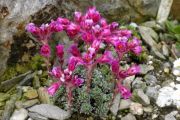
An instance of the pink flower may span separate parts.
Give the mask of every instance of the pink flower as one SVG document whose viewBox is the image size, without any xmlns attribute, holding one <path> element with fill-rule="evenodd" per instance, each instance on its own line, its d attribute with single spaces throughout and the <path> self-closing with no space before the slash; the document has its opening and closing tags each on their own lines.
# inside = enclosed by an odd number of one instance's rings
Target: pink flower
<svg viewBox="0 0 180 120">
<path fill-rule="evenodd" d="M 68 70 L 70 71 L 74 71 L 76 66 L 78 62 L 79 61 L 75 58 L 77 57 L 71 56 L 73 57 L 70 57 L 68 64 Z"/>
<path fill-rule="evenodd" d="M 80 57 L 81 55 L 81 54 L 77 46 L 77 44 L 72 44 L 69 49 L 69 51 L 72 55 L 76 57 Z"/>
<path fill-rule="evenodd" d="M 140 40 L 135 37 L 135 38 L 132 39 L 132 41 L 128 42 L 128 46 L 131 50 L 131 47 L 133 49 L 135 47 L 140 45 Z"/>
<path fill-rule="evenodd" d="M 92 29 L 95 35 L 99 35 L 101 32 L 101 28 L 98 24 L 94 26 L 92 26 Z"/>
<path fill-rule="evenodd" d="M 87 32 L 83 33 L 82 34 L 82 39 L 87 43 L 92 43 L 94 38 L 93 38 L 92 34 L 91 34 Z"/>
<path fill-rule="evenodd" d="M 64 46 L 60 44 L 56 46 L 56 54 L 61 60 L 63 58 L 64 52 Z"/>
<path fill-rule="evenodd" d="M 94 23 L 92 19 L 85 19 L 81 24 L 82 27 L 86 30 L 87 30 L 91 29 Z"/>
<path fill-rule="evenodd" d="M 63 30 L 63 26 L 56 21 L 54 21 L 52 20 L 49 26 L 50 26 L 51 31 L 54 32 L 59 32 Z"/>
<path fill-rule="evenodd" d="M 60 87 L 60 83 L 58 82 L 54 83 L 47 89 L 48 95 L 49 93 L 52 97 L 54 95 L 59 88 Z"/>
<path fill-rule="evenodd" d="M 118 76 L 120 65 L 119 67 L 119 63 L 118 60 L 114 60 L 110 63 L 111 65 L 112 72 Z"/>
<path fill-rule="evenodd" d="M 125 37 L 130 38 L 132 34 L 133 33 L 129 30 L 121 30 L 120 29 L 119 34 L 121 37 Z"/>
<path fill-rule="evenodd" d="M 61 69 L 60 67 L 53 67 L 52 71 L 49 73 L 56 78 L 60 78 L 62 74 Z"/>
<path fill-rule="evenodd" d="M 81 22 L 82 18 L 82 13 L 80 12 L 74 12 L 74 20 L 79 23 Z"/>
<path fill-rule="evenodd" d="M 113 59 L 112 53 L 109 51 L 105 51 L 104 53 L 98 60 L 99 63 L 111 63 Z"/>
<path fill-rule="evenodd" d="M 119 91 L 124 99 L 126 99 L 130 98 L 132 94 L 131 94 L 130 90 L 129 90 L 123 86 L 121 85 L 118 86 Z"/>
<path fill-rule="evenodd" d="M 129 76 L 137 74 L 140 72 L 140 66 L 134 65 L 128 69 L 127 72 L 127 73 Z"/>
<path fill-rule="evenodd" d="M 51 53 L 50 46 L 47 44 L 46 44 L 42 46 L 40 50 L 40 54 L 45 57 L 50 57 Z"/>
<path fill-rule="evenodd" d="M 38 35 L 39 31 L 39 28 L 34 25 L 36 24 L 32 23 L 29 23 L 26 27 L 25 29 L 29 32 L 35 35 Z"/>
<path fill-rule="evenodd" d="M 103 18 L 100 20 L 100 23 L 102 27 L 106 27 L 108 25 L 106 20 Z"/>
<path fill-rule="evenodd" d="M 90 7 L 87 13 L 87 16 L 93 20 L 94 22 L 98 22 L 99 21 L 101 17 L 99 12 L 95 10 L 97 9 L 95 7 L 91 7 L 91 9 Z"/>
<path fill-rule="evenodd" d="M 101 33 L 102 36 L 105 37 L 111 35 L 111 33 L 110 29 L 103 29 L 103 31 Z"/>
<path fill-rule="evenodd" d="M 140 46 L 137 46 L 131 50 L 135 53 L 133 54 L 140 55 L 142 51 L 142 47 Z"/>
<path fill-rule="evenodd" d="M 74 84 L 77 86 L 81 86 L 84 82 L 84 79 L 80 78 L 77 77 L 79 76 L 75 76 L 74 80 Z"/>
<path fill-rule="evenodd" d="M 57 22 L 63 25 L 68 25 L 70 22 L 68 19 L 64 18 L 58 17 Z"/>
<path fill-rule="evenodd" d="M 73 37 L 78 34 L 78 33 L 80 29 L 81 28 L 77 25 L 73 23 L 72 23 L 68 25 L 66 30 L 69 37 Z"/>
<path fill-rule="evenodd" d="M 117 29 L 119 25 L 117 22 L 112 22 L 110 25 L 110 29 L 113 30 Z"/>
<path fill-rule="evenodd" d="M 122 53 L 127 52 L 128 48 L 127 45 L 127 41 L 125 40 L 118 40 L 113 43 L 117 51 L 121 52 Z"/>
</svg>

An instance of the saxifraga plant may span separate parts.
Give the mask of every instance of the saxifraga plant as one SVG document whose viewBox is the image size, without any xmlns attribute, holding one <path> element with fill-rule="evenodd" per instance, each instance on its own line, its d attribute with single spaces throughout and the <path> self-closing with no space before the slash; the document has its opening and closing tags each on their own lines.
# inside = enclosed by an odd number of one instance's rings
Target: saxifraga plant
<svg viewBox="0 0 180 120">
<path fill-rule="evenodd" d="M 126 70 L 123 70 L 120 66 L 120 62 L 123 58 L 124 55 L 130 52 L 136 55 L 140 54 L 142 50 L 140 40 L 133 36 L 132 32 L 127 29 L 120 29 L 118 23 L 114 22 L 108 24 L 105 18 L 102 17 L 95 7 L 90 7 L 84 15 L 80 12 L 74 12 L 74 20 L 70 21 L 69 19 L 59 17 L 56 21 L 52 20 L 49 24 L 43 24 L 38 28 L 34 23 L 30 23 L 26 26 L 26 30 L 33 34 L 42 45 L 40 50 L 40 54 L 45 57 L 45 61 L 47 65 L 48 72 L 51 77 L 57 80 L 57 82 L 53 83 L 47 90 L 48 93 L 53 96 L 60 87 L 64 87 L 67 94 L 68 108 L 71 108 L 73 99 L 73 91 L 80 91 L 87 94 L 88 100 L 91 100 L 90 97 L 94 97 L 94 99 L 99 100 L 94 95 L 99 91 L 98 95 L 103 91 L 98 88 L 98 84 L 92 84 L 92 80 L 96 80 L 96 76 L 93 76 L 93 72 L 96 72 L 95 67 L 98 71 L 98 65 L 105 64 L 109 66 L 111 73 L 113 77 L 112 81 L 115 85 L 114 84 L 113 99 L 119 91 L 124 99 L 130 98 L 132 92 L 122 85 L 122 81 L 127 77 L 138 73 L 140 69 L 138 65 L 133 65 Z M 59 44 L 56 47 L 56 57 L 58 58 L 59 64 L 55 66 L 50 64 L 51 52 L 52 51 L 49 44 L 52 41 L 51 38 L 52 33 L 65 31 L 71 40 L 75 41 L 70 47 L 68 51 L 71 55 L 68 59 L 68 61 L 64 60 L 64 49 L 63 45 Z M 82 66 L 85 70 L 86 74 L 84 78 L 79 74 L 75 74 L 75 70 L 78 66 Z M 82 104 L 81 107 L 88 108 L 87 104 Z M 85 80 L 87 86 L 83 85 L 83 84 Z M 82 47 L 81 51 L 78 47 Z M 81 97 L 80 93 L 77 97 Z M 85 86 L 86 88 L 86 92 L 84 90 Z M 99 50 L 103 48 L 103 51 Z M 102 107 L 101 105 L 96 107 Z M 105 81 L 101 81 L 102 83 Z M 95 92 L 93 95 L 93 91 Z M 92 90 L 89 89 L 92 88 Z"/>
</svg>

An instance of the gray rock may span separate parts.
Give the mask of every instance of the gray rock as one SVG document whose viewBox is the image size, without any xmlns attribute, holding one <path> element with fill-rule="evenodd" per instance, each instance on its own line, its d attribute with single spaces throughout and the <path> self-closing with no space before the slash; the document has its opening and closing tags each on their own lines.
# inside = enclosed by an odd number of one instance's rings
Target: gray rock
<svg viewBox="0 0 180 120">
<path fill-rule="evenodd" d="M 148 107 L 143 107 L 144 112 L 148 113 L 152 113 L 153 111 L 153 107 L 151 106 L 146 106 Z"/>
<path fill-rule="evenodd" d="M 154 75 L 146 74 L 144 78 L 144 79 L 148 85 L 153 86 L 155 86 L 157 83 L 157 79 Z"/>
<path fill-rule="evenodd" d="M 162 23 L 166 21 L 169 15 L 173 1 L 174 0 L 163 0 L 165 1 L 161 1 L 158 12 L 157 17 L 157 21 L 160 23 Z"/>
<path fill-rule="evenodd" d="M 140 64 L 140 74 L 144 74 L 143 75 L 148 73 L 149 71 L 154 70 L 154 67 L 150 65 L 142 64 Z"/>
<path fill-rule="evenodd" d="M 128 88 L 131 89 L 131 84 L 135 78 L 135 75 L 131 76 L 130 76 L 124 79 L 123 81 L 123 85 Z"/>
<path fill-rule="evenodd" d="M 29 112 L 28 115 L 30 117 L 34 120 L 47 120 L 49 119 L 37 113 L 31 112 Z"/>
<path fill-rule="evenodd" d="M 130 106 L 132 101 L 129 99 L 125 99 L 127 100 L 122 99 L 120 102 L 119 109 L 120 110 L 128 109 Z"/>
<path fill-rule="evenodd" d="M 156 21 L 148 21 L 141 24 L 143 26 L 152 28 L 156 27 L 156 23 L 157 25 Z"/>
<path fill-rule="evenodd" d="M 158 44 L 154 41 L 153 36 L 152 30 L 153 32 L 152 28 L 150 28 L 142 26 L 137 27 L 139 28 L 139 31 L 145 43 L 151 47 L 151 49 L 153 52 L 157 57 L 165 60 L 166 59 L 164 55 L 163 55 L 159 49 L 159 48 Z"/>
<path fill-rule="evenodd" d="M 165 120 L 176 120 L 176 119 L 172 114 L 169 114 L 165 115 Z"/>
<path fill-rule="evenodd" d="M 119 94 L 117 94 L 114 100 L 110 109 L 110 110 L 113 114 L 114 115 L 116 116 L 119 109 L 120 102 L 121 98 L 121 95 Z"/>
<path fill-rule="evenodd" d="M 16 108 L 19 108 L 17 109 L 22 108 L 27 108 L 32 106 L 40 102 L 39 101 L 38 99 L 32 99 L 34 100 L 29 100 L 24 102 L 20 101 L 17 101 L 15 104 Z"/>
<path fill-rule="evenodd" d="M 135 89 L 143 89 L 143 91 L 146 87 L 146 83 L 142 81 L 142 78 L 141 77 L 137 77 L 132 83 L 132 88 Z"/>
<path fill-rule="evenodd" d="M 167 57 L 169 56 L 169 49 L 166 43 L 164 42 L 163 41 L 162 50 L 163 54 Z"/>
<path fill-rule="evenodd" d="M 142 89 L 137 89 L 133 91 L 133 97 L 132 95 L 133 99 L 134 100 L 138 102 L 141 103 L 146 106 L 150 104 L 150 101 L 147 95 L 145 94 L 144 93 Z"/>
<path fill-rule="evenodd" d="M 142 115 L 143 113 L 143 108 L 142 104 L 138 103 L 136 103 L 132 102 L 130 106 L 130 112 L 135 115 Z"/>
<path fill-rule="evenodd" d="M 155 102 L 157 99 L 158 95 L 158 91 L 157 87 L 147 87 L 146 92 L 146 94 L 151 100 Z"/>
<path fill-rule="evenodd" d="M 30 112 L 38 113 L 39 114 L 47 118 L 58 120 L 63 120 L 69 118 L 71 116 L 70 113 L 70 112 L 65 111 L 56 106 L 55 106 L 48 104 L 39 104 L 41 105 L 36 105 L 28 109 Z"/>
<path fill-rule="evenodd" d="M 136 120 L 136 117 L 130 113 L 125 116 L 126 117 L 121 118 L 121 120 Z"/>
<path fill-rule="evenodd" d="M 26 120 L 26 119 L 28 116 L 28 111 L 25 109 L 21 108 L 20 110 L 15 110 L 10 119 L 11 120 Z"/>
</svg>

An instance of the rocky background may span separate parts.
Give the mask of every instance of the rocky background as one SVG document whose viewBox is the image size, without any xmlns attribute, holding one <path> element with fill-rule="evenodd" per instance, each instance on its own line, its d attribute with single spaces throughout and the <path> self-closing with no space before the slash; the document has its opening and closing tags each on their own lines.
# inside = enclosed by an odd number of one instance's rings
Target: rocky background
<svg viewBox="0 0 180 120">
<path fill-rule="evenodd" d="M 143 54 L 141 65 L 141 75 L 131 77 L 125 80 L 130 88 L 133 89 L 133 98 L 128 100 L 123 100 L 119 97 L 115 99 L 117 101 L 111 109 L 113 115 L 108 119 L 137 120 L 154 120 L 180 120 L 180 86 L 179 82 L 180 70 L 180 61 L 173 66 L 174 60 L 180 57 L 180 51 L 175 46 L 174 42 L 164 40 L 170 39 L 165 35 L 166 29 L 164 23 L 168 18 L 175 20 L 174 23 L 177 24 L 180 19 L 180 0 L 1 0 L 0 3 L 0 92 L 0 119 L 5 120 L 30 120 L 45 120 L 52 119 L 59 120 L 69 118 L 70 113 L 50 104 L 52 102 L 46 93 L 43 86 L 48 85 L 43 78 L 48 75 L 41 70 L 35 70 L 39 66 L 44 67 L 39 56 L 36 56 L 38 45 L 32 36 L 25 32 L 25 25 L 30 22 L 33 22 L 39 24 L 45 23 L 60 16 L 71 18 L 74 11 L 76 10 L 85 11 L 88 6 L 96 6 L 102 15 L 109 21 L 116 21 L 122 23 L 131 23 L 131 26 L 137 29 L 142 38 L 146 53 Z M 60 36 L 54 36 L 59 39 L 68 44 L 68 40 L 64 34 Z M 93 120 L 94 118 L 90 116 L 86 118 L 77 118 L 82 119 Z M 13 94 L 15 90 L 17 94 Z M 179 72 L 174 72 L 176 70 Z"/>
</svg>

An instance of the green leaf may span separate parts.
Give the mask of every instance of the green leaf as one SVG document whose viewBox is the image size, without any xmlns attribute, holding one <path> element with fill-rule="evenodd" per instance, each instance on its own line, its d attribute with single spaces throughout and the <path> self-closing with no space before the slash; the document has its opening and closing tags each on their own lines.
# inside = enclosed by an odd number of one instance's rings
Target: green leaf
<svg viewBox="0 0 180 120">
<path fill-rule="evenodd" d="M 174 30 L 175 26 L 172 22 L 168 21 L 165 22 L 165 23 L 168 30 L 170 32 L 174 33 Z"/>
<path fill-rule="evenodd" d="M 176 48 L 180 50 L 180 42 L 176 42 Z"/>
<path fill-rule="evenodd" d="M 180 25 L 176 25 L 178 26 L 175 26 L 174 31 L 176 34 L 180 34 Z"/>
<path fill-rule="evenodd" d="M 178 42 L 179 41 L 180 43 L 180 34 L 175 34 L 175 36 Z"/>
</svg>

